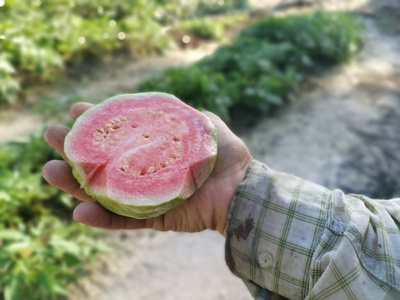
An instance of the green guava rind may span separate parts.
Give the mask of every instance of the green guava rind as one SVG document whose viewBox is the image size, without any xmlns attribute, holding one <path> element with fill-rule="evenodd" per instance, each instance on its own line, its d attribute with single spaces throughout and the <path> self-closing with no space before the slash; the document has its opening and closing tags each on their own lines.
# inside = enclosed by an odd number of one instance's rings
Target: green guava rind
<svg viewBox="0 0 400 300">
<path fill-rule="evenodd" d="M 178 196 L 171 199 L 155 205 L 139 205 L 122 203 L 108 197 L 91 192 L 89 186 L 81 186 L 85 191 L 89 195 L 99 203 L 104 208 L 119 215 L 140 219 L 145 219 L 159 216 L 176 207 L 182 204 L 201 187 L 211 174 L 213 170 L 217 156 L 217 131 L 210 119 L 206 116 L 204 116 L 210 128 L 212 139 L 214 143 L 215 153 L 212 158 L 211 164 L 207 169 L 209 170 L 206 176 L 203 177 L 201 182 L 197 182 L 196 186 L 188 193 L 183 197 Z M 73 175 L 78 181 L 80 183 L 84 182 L 84 178 L 79 173 L 76 169 L 76 167 L 70 159 L 69 163 L 71 166 Z M 95 107 L 91 108 L 86 111 L 76 120 L 75 125 L 86 116 L 85 115 L 90 113 L 92 109 L 97 108 Z M 129 95 L 118 95 L 104 101 L 100 104 L 116 99 L 120 99 L 120 97 L 129 97 Z M 176 98 L 174 96 L 164 93 L 153 92 L 143 94 L 151 94 Z M 184 185 L 181 190 L 185 189 Z M 68 158 L 68 153 L 66 153 L 66 154 Z"/>
</svg>

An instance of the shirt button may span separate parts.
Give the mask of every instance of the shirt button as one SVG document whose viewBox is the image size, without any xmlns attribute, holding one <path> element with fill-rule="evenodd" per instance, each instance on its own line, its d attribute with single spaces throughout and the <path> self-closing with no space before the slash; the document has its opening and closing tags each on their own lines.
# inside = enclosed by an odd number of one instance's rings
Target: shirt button
<svg viewBox="0 0 400 300">
<path fill-rule="evenodd" d="M 265 268 L 273 266 L 274 263 L 272 255 L 267 252 L 261 252 L 260 254 L 259 252 L 258 259 L 259 265 L 263 268 Z"/>
</svg>

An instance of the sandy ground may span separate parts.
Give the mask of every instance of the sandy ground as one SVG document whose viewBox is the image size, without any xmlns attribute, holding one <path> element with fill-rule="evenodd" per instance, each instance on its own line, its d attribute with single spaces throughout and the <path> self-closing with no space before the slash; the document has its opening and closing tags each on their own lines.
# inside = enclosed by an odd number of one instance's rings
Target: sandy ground
<svg viewBox="0 0 400 300">
<path fill-rule="evenodd" d="M 112 255 L 101 258 L 92 271 L 92 275 L 80 281 L 79 286 L 73 287 L 72 292 L 69 299 L 89 299 L 104 300 L 113 299 L 117 300 L 130 299 L 150 300 L 155 299 L 192 299 L 196 300 L 209 299 L 252 299 L 240 279 L 233 276 L 228 269 L 224 260 L 224 238 L 215 232 L 207 231 L 195 234 L 166 232 L 156 232 L 148 230 L 126 232 L 120 231 L 112 233 L 108 238 L 116 250 Z"/>
<path fill-rule="evenodd" d="M 18 140 L 26 138 L 30 134 L 39 130 L 43 126 L 43 122 L 42 118 L 38 115 L 33 114 L 28 110 L 23 110 L 5 109 L 0 111 L 0 143 Z"/>
</svg>

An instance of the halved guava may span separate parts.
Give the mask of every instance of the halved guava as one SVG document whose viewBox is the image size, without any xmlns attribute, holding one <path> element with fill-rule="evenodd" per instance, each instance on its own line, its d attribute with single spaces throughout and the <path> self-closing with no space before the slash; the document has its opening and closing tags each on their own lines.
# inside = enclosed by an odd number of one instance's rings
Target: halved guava
<svg viewBox="0 0 400 300">
<path fill-rule="evenodd" d="M 152 92 L 153 93 L 128 94 L 115 96 L 88 110 L 78 118 L 65 140 L 64 149 L 73 170 L 73 174 L 80 183 L 82 188 L 105 208 L 118 214 L 136 218 L 148 218 L 160 215 L 184 202 L 188 198 L 202 185 L 212 172 L 217 154 L 216 130 L 208 117 L 169 94 Z"/>
</svg>

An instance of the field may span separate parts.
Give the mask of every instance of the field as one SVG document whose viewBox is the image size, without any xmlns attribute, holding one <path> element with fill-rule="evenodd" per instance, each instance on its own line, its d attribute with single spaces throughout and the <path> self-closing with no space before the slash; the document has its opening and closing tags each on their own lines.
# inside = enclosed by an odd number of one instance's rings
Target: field
<svg viewBox="0 0 400 300">
<path fill-rule="evenodd" d="M 154 90 L 173 93 L 197 109 L 214 111 L 237 132 L 250 148 L 256 158 L 278 168 L 331 187 L 339 187 L 350 192 L 354 189 L 374 196 L 391 197 L 398 191 L 389 172 L 387 182 L 371 191 L 334 174 L 328 160 L 336 155 L 341 162 L 335 164 L 336 171 L 373 177 L 369 167 L 349 168 L 355 146 L 353 142 L 363 136 L 363 128 L 376 128 L 357 124 L 371 124 L 373 116 L 383 123 L 372 133 L 381 138 L 387 134 L 383 129 L 388 123 L 396 133 L 395 117 L 384 111 L 393 101 L 388 98 L 377 104 L 383 112 L 374 109 L 372 102 L 395 93 L 399 75 L 392 68 L 397 62 L 398 33 L 384 31 L 391 17 L 377 21 L 366 18 L 363 10 L 342 11 L 327 11 L 314 7 L 290 7 L 273 14 L 253 10 L 251 4 L 244 0 L 226 1 L 199 0 L 190 2 L 181 0 L 102 1 L 82 0 L 39 1 L 8 0 L 0 4 L 0 115 L 5 117 L 0 122 L 0 184 L 0 292 L 5 300 L 24 299 L 101 299 L 101 294 L 116 298 L 111 292 L 118 265 L 125 274 L 132 272 L 119 263 L 112 266 L 106 258 L 117 259 L 120 248 L 125 250 L 123 257 L 135 268 L 147 274 L 145 278 L 150 282 L 152 266 L 147 267 L 149 257 L 138 250 L 129 250 L 127 243 L 138 242 L 138 249 L 160 255 L 151 244 L 179 251 L 177 244 L 168 242 L 168 237 L 190 252 L 190 242 L 204 250 L 200 241 L 184 242 L 185 237 L 144 231 L 136 233 L 108 233 L 71 222 L 71 211 L 79 201 L 45 183 L 40 172 L 47 160 L 58 159 L 59 155 L 46 144 L 42 137 L 46 125 L 54 123 L 71 124 L 67 111 L 71 104 L 81 100 L 96 103 L 113 94 Z M 223 247 L 221 239 L 203 232 L 204 245 Z M 136 284 L 138 299 L 150 299 L 140 286 L 147 284 Z M 380 148 L 385 153 L 396 147 L 383 141 Z M 157 295 L 167 297 L 168 280 Z M 233 295 L 223 288 L 219 298 L 227 299 Z M 301 146 L 311 135 L 320 143 L 314 147 L 312 141 Z M 205 263 L 204 256 L 195 257 L 197 266 Z M 215 275 L 216 283 L 225 284 L 222 275 Z M 157 262 L 167 269 L 172 266 L 161 259 Z M 93 287 L 97 279 L 107 290 Z M 166 273 L 154 271 L 160 282 Z M 128 297 L 121 283 L 120 298 Z M 206 296 L 214 300 L 217 294 L 211 291 Z M 188 293 L 181 282 L 183 300 Z M 96 279 L 94 270 L 105 274 Z M 367 95 L 370 102 L 361 101 Z M 98 263 L 103 261 L 106 271 Z M 335 139 L 331 144 L 327 137 Z"/>
</svg>

